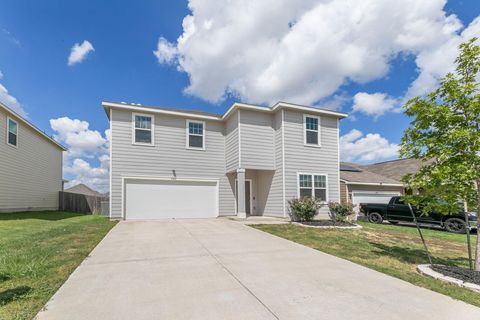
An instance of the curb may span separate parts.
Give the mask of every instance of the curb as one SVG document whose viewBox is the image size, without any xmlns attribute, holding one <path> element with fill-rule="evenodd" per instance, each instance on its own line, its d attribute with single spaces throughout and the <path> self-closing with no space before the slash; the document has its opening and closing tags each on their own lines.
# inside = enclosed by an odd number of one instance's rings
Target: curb
<svg viewBox="0 0 480 320">
<path fill-rule="evenodd" d="M 480 285 L 468 282 L 464 282 L 464 281 L 447 276 L 444 275 L 431 269 L 429 264 L 423 264 L 417 266 L 417 271 L 421 274 L 425 276 L 428 276 L 438 280 L 452 284 L 480 293 Z"/>
</svg>

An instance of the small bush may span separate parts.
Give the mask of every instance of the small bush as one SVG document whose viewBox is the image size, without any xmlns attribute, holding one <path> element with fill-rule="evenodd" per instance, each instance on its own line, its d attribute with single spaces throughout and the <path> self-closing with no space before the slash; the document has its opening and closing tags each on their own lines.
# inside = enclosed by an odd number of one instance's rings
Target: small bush
<svg viewBox="0 0 480 320">
<path fill-rule="evenodd" d="M 295 198 L 288 201 L 290 208 L 290 213 L 292 221 L 311 221 L 314 217 L 317 211 L 318 206 L 318 202 L 315 198 L 307 197 L 302 198 Z"/>
<path fill-rule="evenodd" d="M 351 203 L 343 204 L 336 202 L 330 202 L 329 201 L 328 206 L 330 210 L 330 217 L 335 223 L 336 221 L 343 222 L 351 222 L 351 221 L 355 215 L 355 213 L 353 210 L 353 206 Z"/>
</svg>

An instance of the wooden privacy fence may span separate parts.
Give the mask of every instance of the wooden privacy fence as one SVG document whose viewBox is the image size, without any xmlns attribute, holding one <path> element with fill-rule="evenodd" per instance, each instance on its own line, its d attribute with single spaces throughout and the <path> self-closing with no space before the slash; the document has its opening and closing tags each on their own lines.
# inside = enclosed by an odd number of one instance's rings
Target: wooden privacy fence
<svg viewBox="0 0 480 320">
<path fill-rule="evenodd" d="M 109 201 L 109 197 L 103 197 L 86 195 L 73 193 L 63 192 L 59 192 L 59 210 L 66 211 L 84 213 L 90 213 L 97 214 L 108 215 L 108 205 L 104 205 Z"/>
</svg>

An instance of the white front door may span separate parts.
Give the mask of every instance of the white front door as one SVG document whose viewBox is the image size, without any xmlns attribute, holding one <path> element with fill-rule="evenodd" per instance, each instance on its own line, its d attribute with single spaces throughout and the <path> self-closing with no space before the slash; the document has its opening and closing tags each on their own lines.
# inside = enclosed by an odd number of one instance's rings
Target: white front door
<svg viewBox="0 0 480 320">
<path fill-rule="evenodd" d="M 125 185 L 125 219 L 130 220 L 160 219 L 169 218 L 205 218 L 218 217 L 217 182 L 193 181 L 161 180 L 137 180 L 126 180 Z"/>
</svg>

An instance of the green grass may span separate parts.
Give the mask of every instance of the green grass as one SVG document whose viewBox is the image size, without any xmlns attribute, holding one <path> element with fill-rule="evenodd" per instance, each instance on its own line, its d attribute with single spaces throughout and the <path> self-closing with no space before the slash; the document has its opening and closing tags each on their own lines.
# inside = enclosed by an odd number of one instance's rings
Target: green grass
<svg viewBox="0 0 480 320">
<path fill-rule="evenodd" d="M 0 213 L 0 319 L 32 319 L 80 263 L 115 224 L 107 218 L 94 215 L 85 215 L 63 212 L 30 212 L 26 213 Z"/>
<path fill-rule="evenodd" d="M 422 287 L 444 294 L 456 299 L 464 301 L 473 305 L 480 306 L 480 294 L 430 278 L 423 276 L 416 272 L 416 265 L 428 263 L 428 261 L 416 228 L 405 226 L 397 226 L 385 224 L 377 225 L 366 223 L 360 223 L 364 229 L 354 230 L 324 229 L 306 228 L 289 224 L 285 225 L 259 225 L 251 226 L 256 228 L 324 252 L 349 260 L 353 262 L 401 279 Z M 452 234 L 439 230 L 422 229 L 430 251 L 433 255 L 434 263 L 468 267 L 468 260 L 465 235 Z M 472 236 L 472 242 L 476 244 L 476 236 Z"/>
</svg>

